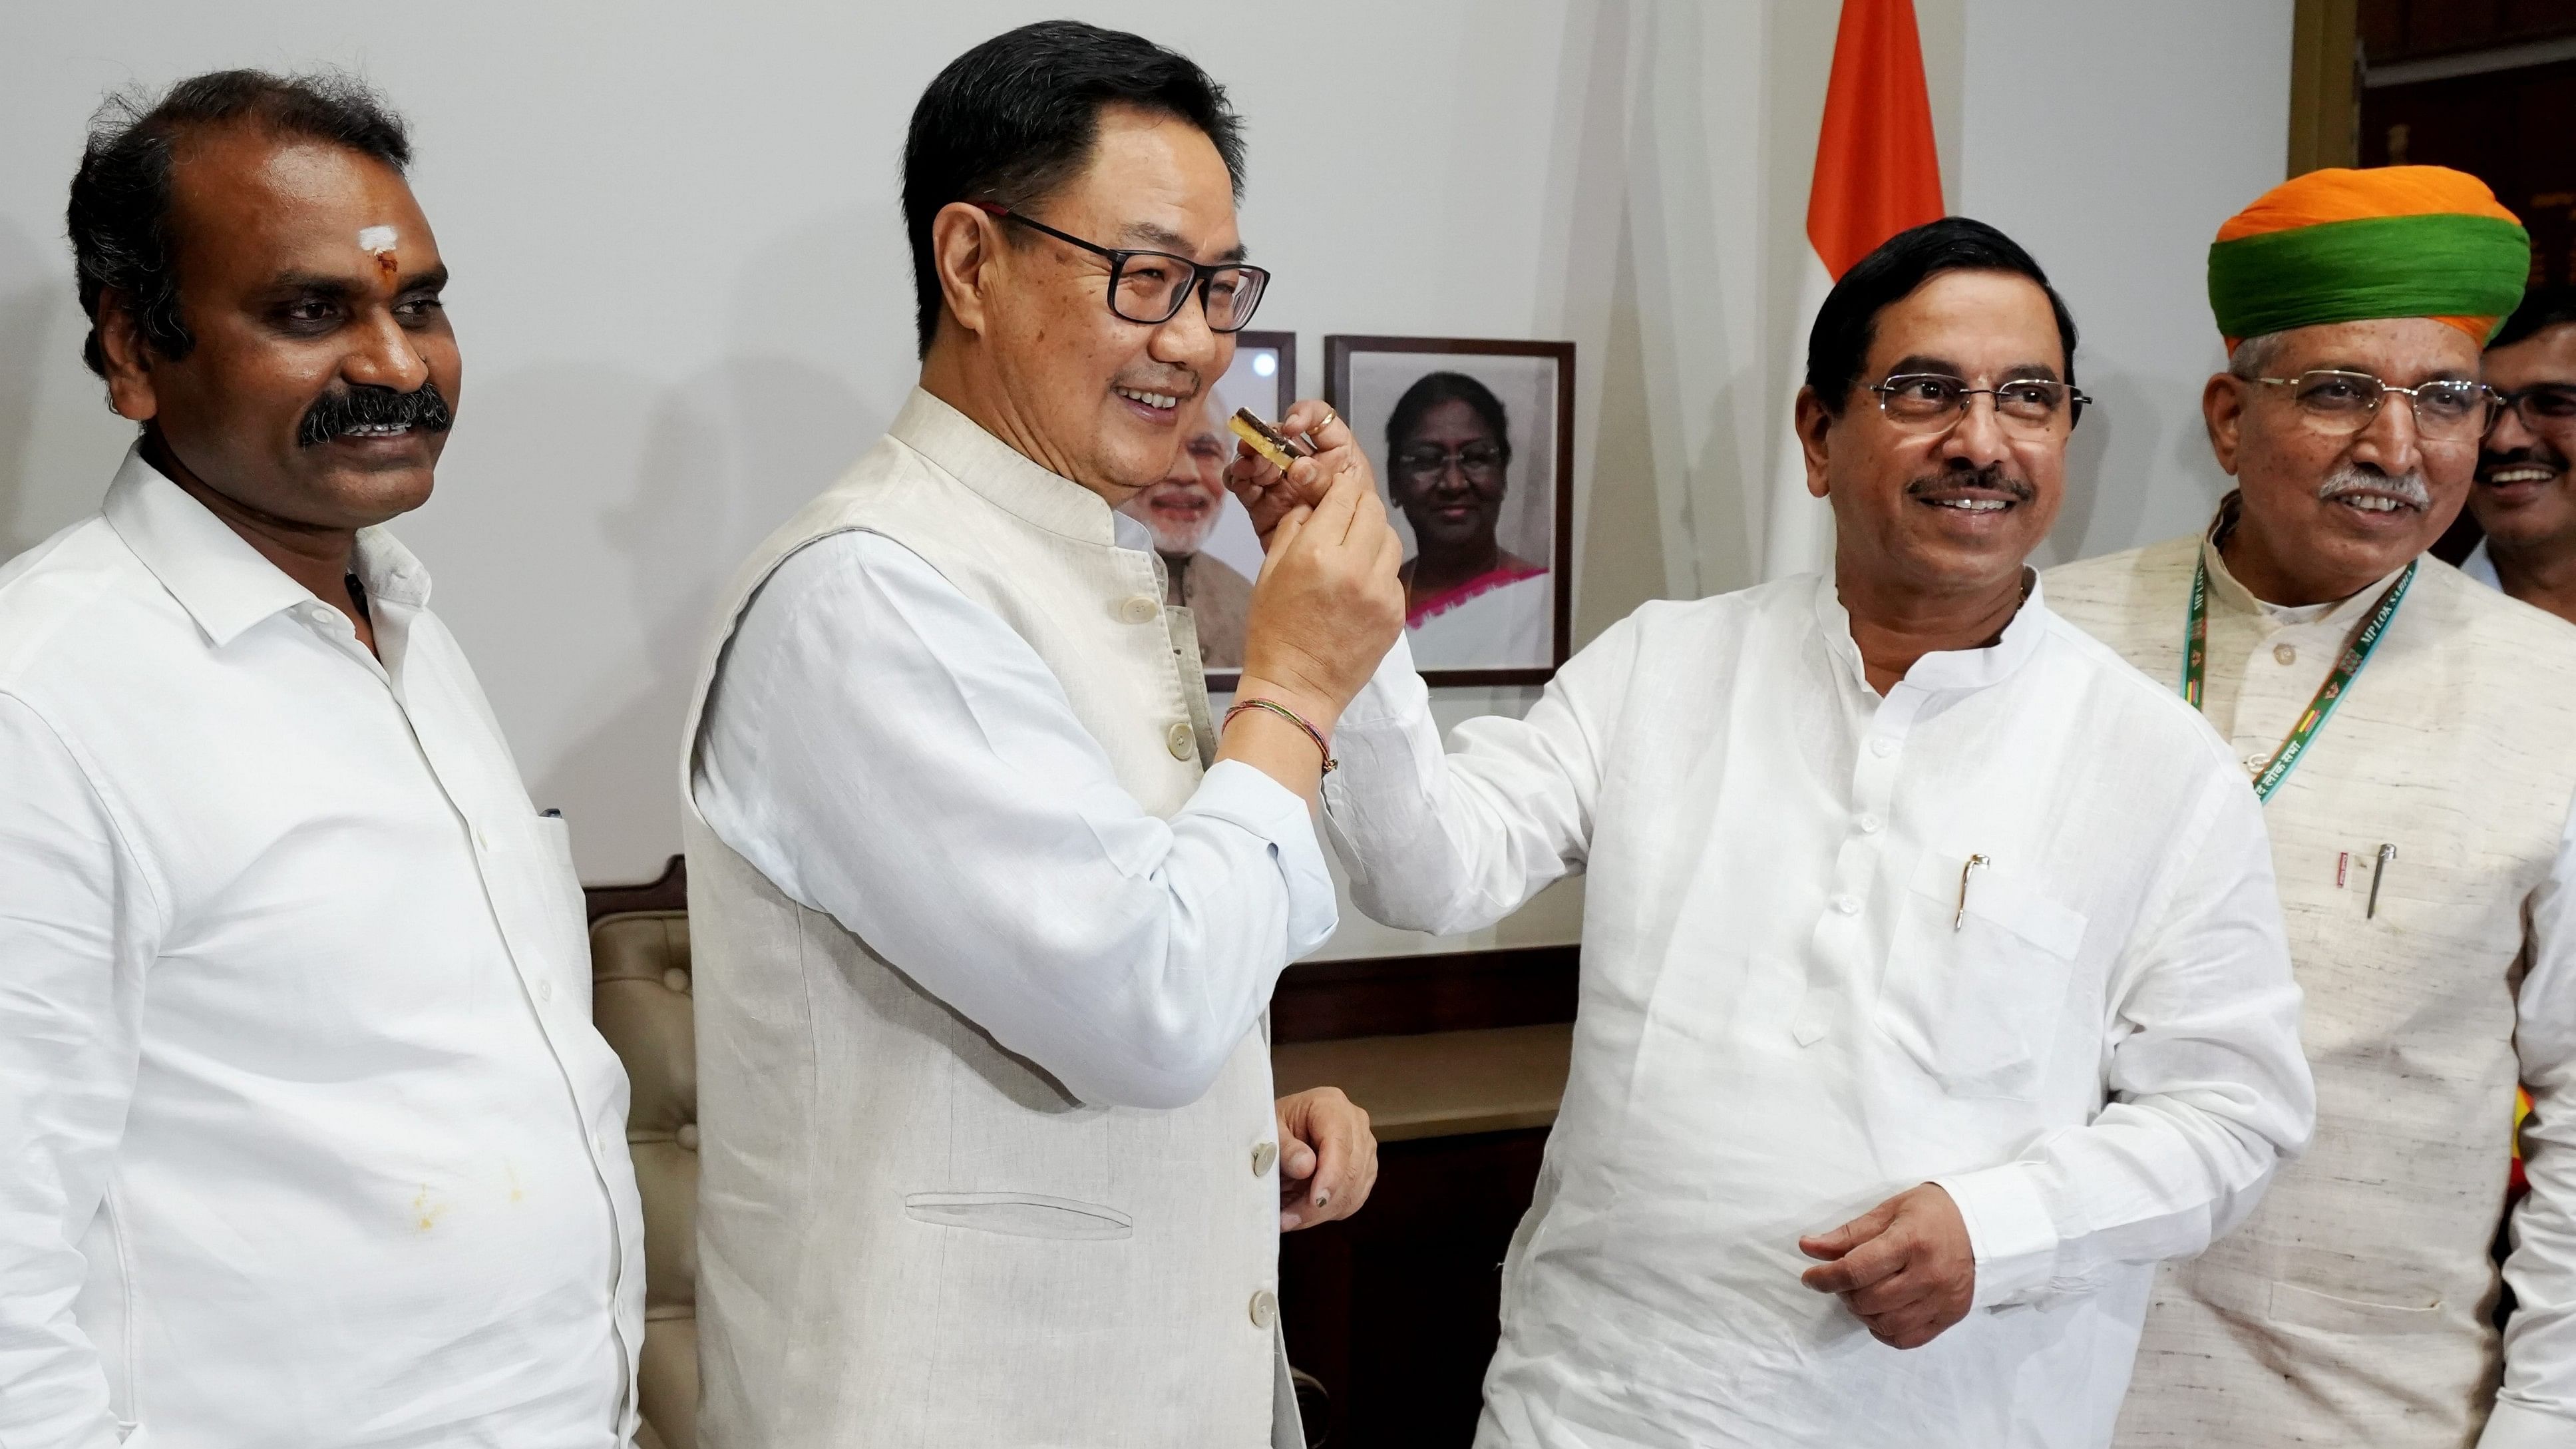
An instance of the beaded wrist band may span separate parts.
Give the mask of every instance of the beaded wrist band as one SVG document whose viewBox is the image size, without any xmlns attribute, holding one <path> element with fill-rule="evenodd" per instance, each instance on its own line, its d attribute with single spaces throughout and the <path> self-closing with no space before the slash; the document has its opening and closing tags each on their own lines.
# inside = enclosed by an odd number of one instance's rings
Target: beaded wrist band
<svg viewBox="0 0 2576 1449">
<path fill-rule="evenodd" d="M 1239 701 L 1227 710 L 1220 724 L 1220 732 L 1236 716 L 1248 710 L 1260 710 L 1269 712 L 1290 722 L 1308 736 L 1322 756 L 1322 773 L 1328 774 L 1337 768 L 1338 762 L 1332 755 L 1326 740 L 1311 724 L 1287 708 L 1267 699 L 1249 699 Z"/>
</svg>

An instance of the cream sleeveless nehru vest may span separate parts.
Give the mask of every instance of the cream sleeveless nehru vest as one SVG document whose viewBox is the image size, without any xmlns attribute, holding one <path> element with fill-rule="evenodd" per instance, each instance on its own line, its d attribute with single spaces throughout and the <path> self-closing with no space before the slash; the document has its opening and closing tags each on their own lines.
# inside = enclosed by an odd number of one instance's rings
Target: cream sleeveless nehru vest
<svg viewBox="0 0 2576 1449">
<path fill-rule="evenodd" d="M 695 968 L 702 1174 L 698 1240 L 704 1442 L 712 1449 L 1012 1449 L 1110 1445 L 1205 1449 L 1299 1442 L 1275 1347 L 1276 1208 L 1273 1182 L 1247 1171 L 1247 1153 L 1274 1133 L 1264 1034 L 1247 1036 L 1202 1101 L 1172 1112 L 1086 1105 L 920 988 L 830 916 L 800 907 L 715 836 L 690 800 L 684 822 Z M 689 716 L 684 801 L 706 700 L 741 612 L 771 573 L 802 546 L 849 529 L 896 539 L 1029 641 L 1143 808 L 1169 816 L 1192 795 L 1214 743 L 1187 614 L 1165 610 L 1153 555 L 1115 546 L 1111 512 L 1095 494 L 1038 467 L 944 403 L 916 390 L 885 438 L 758 549 L 733 583 Z M 901 819 L 851 825 L 902 832 Z"/>
</svg>

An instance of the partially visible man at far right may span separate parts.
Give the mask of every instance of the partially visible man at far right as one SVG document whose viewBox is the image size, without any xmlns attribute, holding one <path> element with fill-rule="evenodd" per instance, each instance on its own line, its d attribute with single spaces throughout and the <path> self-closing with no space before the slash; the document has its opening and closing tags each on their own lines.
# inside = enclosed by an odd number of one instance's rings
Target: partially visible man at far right
<svg viewBox="0 0 2576 1449">
<path fill-rule="evenodd" d="M 2264 807 L 2316 1084 L 2316 1140 L 2236 1233 L 2159 1274 L 2117 1440 L 2122 1449 L 2287 1449 L 2295 1444 L 2407 1449 L 2561 1449 L 2576 1441 L 2576 809 L 2576 633 L 2424 556 L 2467 497 L 2494 401 L 2479 380 L 2480 346 L 2522 295 L 2528 235 L 2477 179 L 2438 166 L 2312 171 L 2275 188 L 2223 225 L 2207 256 L 2209 298 L 2230 358 L 2200 399 L 2217 463 L 2238 483 L 2205 531 L 2050 571 L 2046 583 L 2067 617 L 2196 705 L 2231 743 Z M 2519 1303 L 2499 1343 L 2494 1243 L 2506 1210 L 2518 1075 L 2535 1104 L 2522 1136 L 2530 1192 L 2512 1212 L 2513 1249 L 2502 1270 Z"/>
<path fill-rule="evenodd" d="M 2460 567 L 2471 577 L 2566 620 L 2576 621 L 2576 478 L 2569 465 L 2576 452 L 2576 287 L 2558 286 L 2532 291 L 2488 345 L 2483 364 L 2484 380 L 2500 394 L 2500 408 L 2486 438 L 2468 505 L 2486 537 Z"/>
</svg>

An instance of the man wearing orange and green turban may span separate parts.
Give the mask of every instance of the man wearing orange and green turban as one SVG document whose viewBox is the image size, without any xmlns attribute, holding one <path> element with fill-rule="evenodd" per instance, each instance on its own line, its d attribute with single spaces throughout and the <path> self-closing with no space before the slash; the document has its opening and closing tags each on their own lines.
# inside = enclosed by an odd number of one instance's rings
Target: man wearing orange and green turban
<svg viewBox="0 0 2576 1449">
<path fill-rule="evenodd" d="M 2231 357 L 2201 398 L 2217 463 L 2237 481 L 2206 533 L 2053 570 L 2045 584 L 2052 606 L 2198 706 L 2240 757 L 2265 809 L 2320 1105 L 2314 1142 L 2237 1231 L 2158 1276 L 2116 1442 L 2123 1449 L 2251 1449 L 2310 1444 L 2395 1449 L 2520 1449 L 2576 1445 L 2576 712 L 2576 627 L 2478 585 L 2425 553 L 2464 504 L 2495 401 L 2479 382 L 2480 346 L 2519 297 L 2530 262 L 2526 233 L 2476 179 L 2438 167 L 2311 172 L 2274 189 L 2224 226 L 2209 253 L 2209 296 Z M 2494 1241 L 2505 1212 L 2518 1079 L 2534 1104 L 2522 1138 L 2531 1192 L 2513 1208 L 2503 1278 L 2519 1301 L 2500 1337 Z"/>
</svg>

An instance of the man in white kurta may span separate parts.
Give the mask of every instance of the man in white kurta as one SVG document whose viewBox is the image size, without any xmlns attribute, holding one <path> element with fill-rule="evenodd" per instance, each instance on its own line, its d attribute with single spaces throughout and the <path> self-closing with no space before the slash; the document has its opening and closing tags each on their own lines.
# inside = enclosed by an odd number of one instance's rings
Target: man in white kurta
<svg viewBox="0 0 2576 1449">
<path fill-rule="evenodd" d="M 2179 694 L 2195 574 L 2207 579 L 2201 705 L 2252 779 L 2267 775 L 2333 675 L 2368 650 L 2265 804 L 2318 1092 L 2317 1139 L 2240 1231 L 2159 1279 L 2120 1433 L 2125 1449 L 2254 1449 L 2324 1443 L 2391 1449 L 2532 1449 L 2576 1443 L 2576 944 L 2576 629 L 2425 556 L 2470 489 L 2487 403 L 2450 420 L 2438 388 L 2475 389 L 2484 333 L 2519 293 L 2526 261 L 2520 229 L 2473 178 L 2432 168 L 2312 172 L 2267 195 L 2230 224 L 2211 256 L 2212 298 L 2234 356 L 2203 394 L 2218 461 L 2240 484 L 2207 532 L 2052 570 L 2047 585 L 2068 616 Z M 2293 248 L 2321 232 L 2312 264 L 2261 290 L 2230 288 L 2230 240 L 2285 235 Z M 2506 1208 L 2518 1076 L 2535 1104 L 2522 1136 L 2530 1192 L 2515 1209 L 2503 1279 L 2519 1302 L 2499 1342 L 2494 1245 Z M 2427 228 L 2427 249 L 2346 250 L 2334 227 L 2385 220 Z M 2374 411 L 2354 411 L 2355 373 L 2431 393 L 2383 393 Z M 2390 299 L 2436 315 L 2390 315 Z"/>
<path fill-rule="evenodd" d="M 2155 1261 L 2196 1251 L 2243 1213 L 2307 1128 L 2308 1089 L 2259 814 L 2219 742 L 2185 706 L 2058 618 L 2018 561 L 2053 513 L 2072 390 L 2061 382 L 2072 334 L 2029 258 L 1988 228 L 1956 220 L 1902 235 L 1847 276 L 1819 321 L 1801 413 L 1812 485 L 1837 505 L 1839 570 L 1694 602 L 1649 604 L 1577 653 L 1525 718 L 1469 721 L 1444 755 L 1410 659 L 1395 655 L 1342 718 L 1327 815 L 1360 908 L 1389 923 L 1447 933 L 1486 925 L 1570 871 L 1589 880 L 1572 1069 L 1534 1202 L 1509 1254 L 1480 1446 L 2086 1446 L 2108 1439 Z M 1822 1295 L 1808 1263 L 1900 1203 L 1955 1210 L 1973 1254 L 1973 1282 L 1936 1336 L 1890 1328 L 1866 1294 Z M 1938 571 L 1992 580 L 1992 610 L 1899 666 L 1886 663 L 1904 579 Z M 2004 390 L 2013 419 L 1986 412 L 1967 386 Z"/>
</svg>

